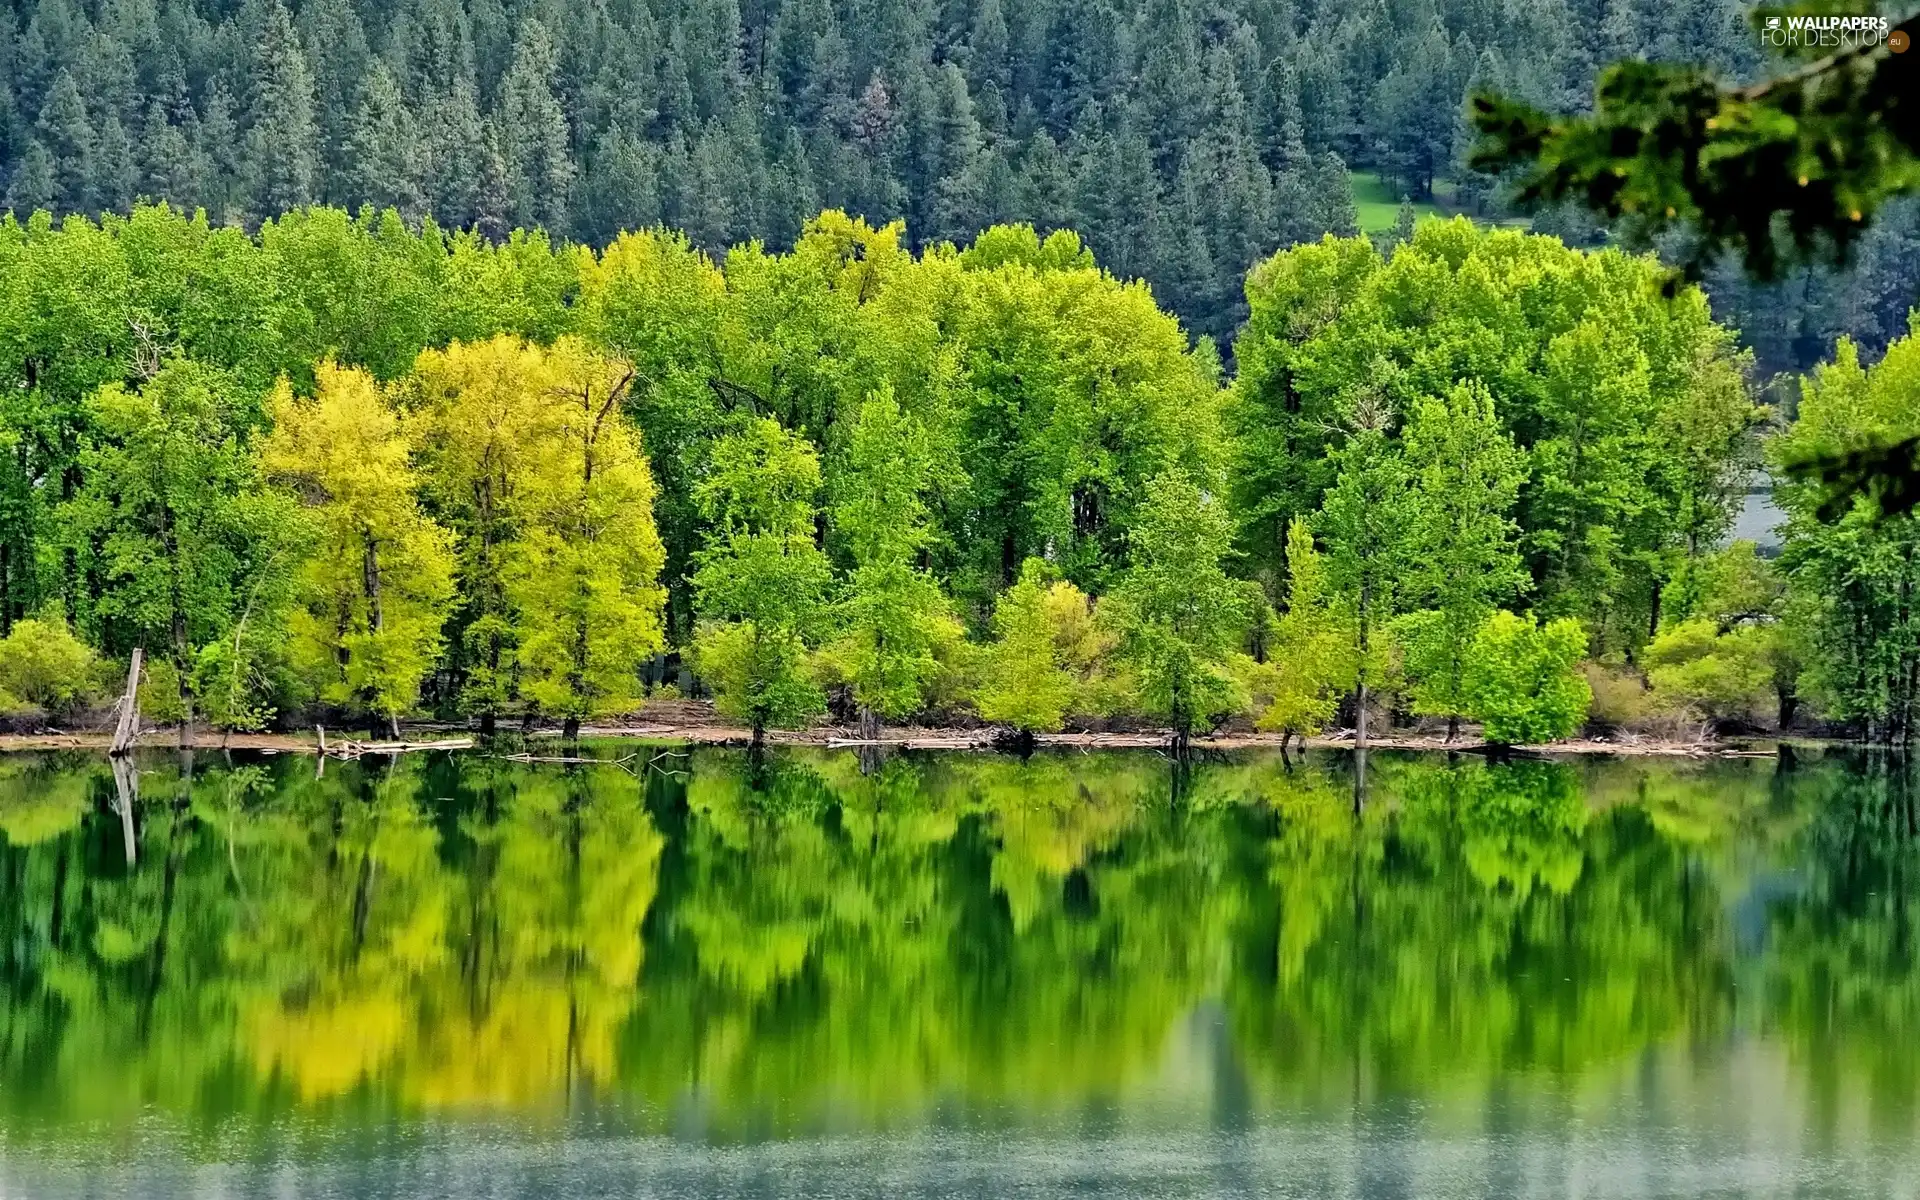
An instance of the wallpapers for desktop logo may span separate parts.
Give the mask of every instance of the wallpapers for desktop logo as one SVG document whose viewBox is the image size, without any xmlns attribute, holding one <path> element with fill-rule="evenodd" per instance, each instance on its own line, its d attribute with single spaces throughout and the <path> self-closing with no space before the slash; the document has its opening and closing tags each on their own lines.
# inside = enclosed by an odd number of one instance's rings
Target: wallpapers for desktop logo
<svg viewBox="0 0 1920 1200">
<path fill-rule="evenodd" d="M 1891 20 L 1883 16 L 1790 15 L 1767 17 L 1759 35 L 1763 45 L 1775 49 L 1808 48 L 1837 51 L 1871 48 L 1884 43 L 1897 54 L 1906 48 L 1905 35 L 1894 35 Z"/>
</svg>

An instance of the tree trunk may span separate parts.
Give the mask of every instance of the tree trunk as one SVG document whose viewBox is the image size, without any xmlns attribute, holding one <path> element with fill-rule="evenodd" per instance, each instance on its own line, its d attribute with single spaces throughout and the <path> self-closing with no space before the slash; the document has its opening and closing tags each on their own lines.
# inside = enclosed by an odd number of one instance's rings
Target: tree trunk
<svg viewBox="0 0 1920 1200">
<path fill-rule="evenodd" d="M 110 746 L 110 755 L 118 757 L 129 752 L 138 733 L 139 721 L 137 691 L 143 660 L 143 649 L 137 646 L 132 652 L 127 682 L 116 730 Z"/>
<path fill-rule="evenodd" d="M 863 740 L 878 740 L 881 730 L 881 718 L 872 708 L 862 705 L 859 711 L 858 718 L 858 736 Z"/>
<path fill-rule="evenodd" d="M 1367 742 L 1367 720 L 1368 686 L 1366 681 L 1367 663 L 1370 642 L 1368 621 L 1369 617 L 1370 581 L 1363 579 L 1360 588 L 1358 610 L 1358 635 L 1359 665 L 1357 691 L 1355 748 L 1357 754 L 1364 754 Z"/>
</svg>

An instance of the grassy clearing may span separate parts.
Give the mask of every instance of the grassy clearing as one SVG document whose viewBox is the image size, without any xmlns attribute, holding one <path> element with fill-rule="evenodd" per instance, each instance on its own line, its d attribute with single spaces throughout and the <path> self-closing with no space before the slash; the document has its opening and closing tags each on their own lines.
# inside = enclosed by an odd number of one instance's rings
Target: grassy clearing
<svg viewBox="0 0 1920 1200">
<path fill-rule="evenodd" d="M 1355 202 L 1360 230 L 1366 234 L 1384 233 L 1393 227 L 1397 219 L 1400 197 L 1375 172 L 1350 172 L 1350 181 Z M 1443 215 L 1443 210 L 1432 202 L 1417 202 L 1414 206 L 1416 218 L 1431 215 Z"/>
</svg>

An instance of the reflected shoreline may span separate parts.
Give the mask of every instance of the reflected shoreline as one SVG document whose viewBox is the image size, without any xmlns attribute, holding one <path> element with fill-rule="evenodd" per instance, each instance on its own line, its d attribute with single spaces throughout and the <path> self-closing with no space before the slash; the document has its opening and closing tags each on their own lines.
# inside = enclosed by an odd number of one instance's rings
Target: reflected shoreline
<svg viewBox="0 0 1920 1200">
<path fill-rule="evenodd" d="M 1920 1001 L 1911 934 L 1920 915 L 1910 767 L 1883 756 L 1809 753 L 1773 760 L 1480 760 L 1370 749 L 1363 796 L 1349 755 L 1206 754 L 1180 770 L 1152 752 L 884 755 L 782 747 L 757 764 L 738 752 L 702 747 L 636 771 L 440 754 L 331 764 L 323 777 L 289 757 L 138 755 L 132 777 L 82 754 L 0 762 L 0 906 L 13 932 L 4 959 L 0 1125 L 13 1166 L 172 1137 L 195 1162 L 314 1149 L 320 1161 L 382 1129 L 451 1137 L 501 1123 L 526 1140 L 667 1136 L 689 1145 L 786 1145 L 988 1127 L 1044 1141 L 1048 1130 L 1283 1130 L 1305 1120 L 1363 1125 L 1409 1110 L 1422 1154 L 1486 1138 L 1571 1146 L 1638 1113 L 1664 1138 L 1769 1138 L 1781 1168 L 1851 1152 L 1890 1164 L 1920 1121 L 1920 1056 L 1907 1033 Z"/>
</svg>

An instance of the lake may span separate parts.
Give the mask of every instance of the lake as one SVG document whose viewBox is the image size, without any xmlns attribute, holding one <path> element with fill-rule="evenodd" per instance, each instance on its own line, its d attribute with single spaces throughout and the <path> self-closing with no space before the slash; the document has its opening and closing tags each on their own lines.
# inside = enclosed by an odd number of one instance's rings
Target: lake
<svg viewBox="0 0 1920 1200">
<path fill-rule="evenodd" d="M 364 760 L 153 754 L 123 780 L 91 755 L 1 758 L 0 1196 L 1212 1196 L 1389 1197 L 1920 1196 L 1920 853 L 1912 767 L 1885 756 L 1811 751 L 1756 758 L 1512 761 L 1373 753 L 1360 808 L 1349 756 L 1242 754 L 1176 767 L 1154 752 L 893 755 L 787 748 L 754 763 L 737 751 L 602 743 L 591 766 L 525 763 L 473 753 Z"/>
</svg>

